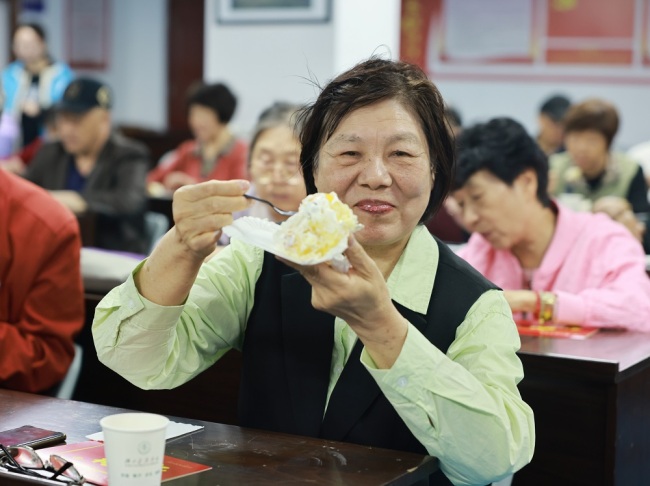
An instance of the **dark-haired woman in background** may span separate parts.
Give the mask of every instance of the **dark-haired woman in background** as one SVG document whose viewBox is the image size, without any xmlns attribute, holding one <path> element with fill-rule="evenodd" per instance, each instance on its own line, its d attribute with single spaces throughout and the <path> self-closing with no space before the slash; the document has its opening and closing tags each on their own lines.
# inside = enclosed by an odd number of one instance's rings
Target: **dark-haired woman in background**
<svg viewBox="0 0 650 486">
<path fill-rule="evenodd" d="M 466 129 L 458 139 L 458 159 L 453 196 L 460 206 L 463 223 L 473 233 L 467 245 L 458 253 L 486 277 L 503 289 L 513 312 L 530 314 L 544 322 L 650 331 L 650 282 L 645 272 L 645 259 L 642 247 L 627 229 L 603 214 L 577 213 L 550 199 L 547 189 L 548 167 L 546 156 L 518 122 L 507 118 L 499 118 Z"/>
<path fill-rule="evenodd" d="M 149 193 L 156 194 L 174 191 L 182 186 L 214 179 L 219 180 L 247 179 L 247 147 L 245 142 L 234 137 L 229 128 L 229 123 L 235 112 L 237 101 L 235 96 L 227 86 L 221 83 L 204 85 L 190 91 L 187 101 L 188 111 L 188 123 L 194 138 L 181 144 L 168 159 L 163 161 L 148 174 Z"/>
<path fill-rule="evenodd" d="M 60 100 L 65 89 L 73 77 L 73 73 L 65 63 L 53 61 L 48 52 L 44 30 L 38 24 L 18 24 L 13 36 L 13 49 L 16 59 L 2 71 L 0 100 L 3 114 L 2 131 L 6 132 L 11 129 L 7 124 L 13 123 L 18 127 L 21 138 L 18 144 L 14 144 L 13 149 L 28 145 L 40 136 L 44 130 L 44 118 L 43 111 Z M 7 156 L 11 153 L 4 153 L 0 156 Z"/>
<path fill-rule="evenodd" d="M 516 353 L 520 343 L 510 310 L 501 292 L 443 245 L 437 243 L 422 223 L 440 207 L 449 190 L 455 149 L 444 118 L 443 99 L 421 68 L 404 63 L 371 58 L 335 78 L 303 113 L 301 162 L 307 193 L 335 191 L 365 226 L 353 236 L 346 254 L 353 268 L 341 274 L 326 263 L 314 266 L 289 266 L 264 251 L 236 240 L 206 263 L 204 258 L 213 251 L 222 228 L 232 221 L 232 212 L 246 208 L 248 181 L 211 181 L 179 189 L 174 195 L 174 225 L 145 263 L 98 304 L 92 329 L 99 360 L 142 388 L 169 388 L 181 385 L 206 369 L 232 348 L 242 350 L 243 361 L 239 415 L 239 425 L 435 455 L 442 466 L 429 484 L 478 485 L 501 479 L 531 461 L 534 445 L 534 413 L 521 398 L 517 386 L 524 373 Z"/>
</svg>

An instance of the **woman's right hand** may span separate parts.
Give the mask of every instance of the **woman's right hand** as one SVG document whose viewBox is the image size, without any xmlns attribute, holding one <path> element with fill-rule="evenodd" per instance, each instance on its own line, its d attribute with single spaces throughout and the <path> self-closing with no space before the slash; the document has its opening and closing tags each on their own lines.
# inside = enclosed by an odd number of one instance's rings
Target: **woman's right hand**
<svg viewBox="0 0 650 486">
<path fill-rule="evenodd" d="M 173 216 L 177 241 L 193 254 L 197 259 L 202 261 L 214 251 L 223 227 L 232 223 L 233 219 L 232 213 L 246 209 L 251 202 L 243 196 L 249 188 L 250 183 L 245 180 L 222 181 L 212 180 L 196 184 L 184 186 L 174 192 L 172 206 Z"/>
<path fill-rule="evenodd" d="M 250 201 L 243 197 L 249 187 L 249 182 L 244 180 L 219 181 L 212 180 L 206 182 L 185 186 L 176 191 L 173 196 L 172 209 L 175 226 L 163 237 L 139 271 L 134 274 L 134 282 L 140 294 L 150 301 L 163 306 L 178 306 L 185 302 L 202 264 L 207 256 L 214 252 L 222 228 L 233 221 L 232 213 L 247 208 Z"/>
</svg>

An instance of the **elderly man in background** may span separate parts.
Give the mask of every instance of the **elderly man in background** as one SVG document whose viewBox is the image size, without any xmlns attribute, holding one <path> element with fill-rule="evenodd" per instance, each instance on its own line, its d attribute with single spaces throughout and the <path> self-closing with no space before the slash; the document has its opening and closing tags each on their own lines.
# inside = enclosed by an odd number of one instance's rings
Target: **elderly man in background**
<svg viewBox="0 0 650 486">
<path fill-rule="evenodd" d="M 95 226 L 94 246 L 107 249 L 144 253 L 146 249 L 146 239 L 144 233 L 144 212 L 146 208 L 145 180 L 149 164 L 148 150 L 139 143 L 125 138 L 112 132 L 110 110 L 114 101 L 110 88 L 97 80 L 86 78 L 79 78 L 71 83 L 64 93 L 62 101 L 57 107 L 57 127 L 60 140 L 45 145 L 36 155 L 25 175 L 26 178 L 50 191 L 53 196 L 76 214 L 92 213 L 96 217 Z"/>
</svg>

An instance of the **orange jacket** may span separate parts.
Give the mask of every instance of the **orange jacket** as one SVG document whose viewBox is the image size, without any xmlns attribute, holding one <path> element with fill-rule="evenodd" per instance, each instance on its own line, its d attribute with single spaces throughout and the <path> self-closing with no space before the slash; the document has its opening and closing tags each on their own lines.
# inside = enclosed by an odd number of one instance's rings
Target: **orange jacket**
<svg viewBox="0 0 650 486">
<path fill-rule="evenodd" d="M 31 392 L 47 390 L 62 380 L 74 356 L 73 338 L 82 328 L 84 321 L 84 300 L 80 264 L 81 243 L 78 224 L 73 214 L 55 200 L 44 190 L 16 176 L 0 169 L 0 387 Z"/>
</svg>

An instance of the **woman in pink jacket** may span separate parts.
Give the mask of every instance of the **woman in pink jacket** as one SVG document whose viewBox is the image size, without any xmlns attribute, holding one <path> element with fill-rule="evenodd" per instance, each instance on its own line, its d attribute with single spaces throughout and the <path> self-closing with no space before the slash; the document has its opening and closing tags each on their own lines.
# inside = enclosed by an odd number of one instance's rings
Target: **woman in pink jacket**
<svg viewBox="0 0 650 486">
<path fill-rule="evenodd" d="M 488 278 L 502 288 L 513 312 L 545 322 L 650 331 L 650 281 L 645 271 L 645 255 L 642 247 L 626 228 L 602 214 L 576 213 L 550 199 L 547 191 L 548 165 L 546 157 L 520 124 L 508 118 L 497 118 L 466 130 L 458 139 L 458 158 L 453 196 L 460 206 L 462 221 L 472 235 L 466 247 L 460 251 L 461 256 Z"/>
</svg>

